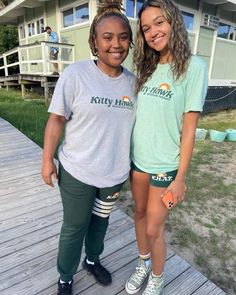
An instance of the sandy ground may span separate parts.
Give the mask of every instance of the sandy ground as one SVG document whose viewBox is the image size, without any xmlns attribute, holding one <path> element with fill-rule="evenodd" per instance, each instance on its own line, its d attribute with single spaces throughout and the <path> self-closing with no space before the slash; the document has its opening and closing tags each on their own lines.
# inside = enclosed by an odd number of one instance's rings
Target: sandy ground
<svg viewBox="0 0 236 295">
<path fill-rule="evenodd" d="M 211 186 L 201 188 L 200 194 L 207 197 L 196 201 L 191 201 L 190 207 L 187 199 L 184 205 L 171 213 L 167 223 L 166 232 L 166 239 L 168 246 L 211 280 L 230 295 L 236 294 L 236 285 L 235 283 L 236 273 L 236 185 L 235 177 L 236 173 L 236 142 L 234 146 L 224 143 L 224 146 L 216 144 L 215 151 L 209 163 L 199 164 L 197 170 L 197 176 L 201 177 L 206 170 L 210 177 L 216 176 L 223 181 L 226 189 L 229 188 L 227 195 L 218 195 L 217 191 L 211 191 Z M 121 198 L 118 204 L 129 216 L 134 217 L 134 205 L 131 192 L 127 190 L 122 193 Z M 220 153 L 223 146 L 224 148 L 224 153 Z"/>
</svg>

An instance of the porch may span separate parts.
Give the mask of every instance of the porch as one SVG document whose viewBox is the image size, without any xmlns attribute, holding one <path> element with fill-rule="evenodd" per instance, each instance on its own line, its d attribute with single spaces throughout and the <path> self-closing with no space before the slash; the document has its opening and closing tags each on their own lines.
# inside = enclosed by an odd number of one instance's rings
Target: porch
<svg viewBox="0 0 236 295">
<path fill-rule="evenodd" d="M 74 45 L 62 43 L 53 43 L 44 41 L 19 46 L 1 55 L 0 56 L 0 87 L 20 86 L 22 91 L 22 98 L 24 98 L 25 94 L 26 85 L 37 85 L 44 88 L 44 95 L 47 101 L 49 97 L 49 88 L 55 86 L 58 76 L 54 74 L 54 64 L 58 64 L 59 74 L 60 74 L 66 66 L 74 62 L 75 58 L 74 51 Z M 50 48 L 52 47 L 58 48 L 58 59 L 54 60 L 50 58 Z"/>
</svg>

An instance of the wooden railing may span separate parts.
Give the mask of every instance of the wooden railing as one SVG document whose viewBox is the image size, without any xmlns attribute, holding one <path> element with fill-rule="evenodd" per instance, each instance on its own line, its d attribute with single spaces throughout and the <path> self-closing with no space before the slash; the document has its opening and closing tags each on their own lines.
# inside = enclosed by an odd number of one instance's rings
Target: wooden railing
<svg viewBox="0 0 236 295">
<path fill-rule="evenodd" d="M 60 43 L 54 43 L 43 41 L 34 43 L 20 46 L 13 49 L 0 55 L 0 74 L 3 76 L 8 76 L 12 74 L 21 74 L 50 75 L 54 70 L 53 64 L 58 63 L 59 72 L 62 72 L 66 65 L 73 63 L 75 59 L 74 52 L 74 45 L 70 44 Z M 58 59 L 54 60 L 50 59 L 50 47 L 57 48 L 58 50 Z M 18 60 L 13 62 L 10 60 Z M 12 56 L 17 55 L 14 57 Z"/>
</svg>

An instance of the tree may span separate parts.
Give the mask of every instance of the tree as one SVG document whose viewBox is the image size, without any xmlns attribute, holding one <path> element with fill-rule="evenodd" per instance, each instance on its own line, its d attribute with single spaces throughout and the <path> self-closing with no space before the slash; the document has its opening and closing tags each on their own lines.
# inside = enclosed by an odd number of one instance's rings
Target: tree
<svg viewBox="0 0 236 295">
<path fill-rule="evenodd" d="M 0 25 L 0 55 L 19 45 L 17 27 L 12 25 Z M 14 54 L 7 57 L 7 63 L 10 64 L 18 61 L 18 54 Z M 19 72 L 19 66 L 17 65 L 10 68 L 9 67 L 8 73 L 11 74 Z M 0 70 L 0 76 L 4 76 L 5 74 L 4 70 Z M 3 66 L 3 59 L 0 59 L 0 66 Z"/>
<path fill-rule="evenodd" d="M 18 34 L 17 27 L 12 25 L 0 25 L 0 55 L 9 50 L 19 45 L 18 38 Z"/>
</svg>

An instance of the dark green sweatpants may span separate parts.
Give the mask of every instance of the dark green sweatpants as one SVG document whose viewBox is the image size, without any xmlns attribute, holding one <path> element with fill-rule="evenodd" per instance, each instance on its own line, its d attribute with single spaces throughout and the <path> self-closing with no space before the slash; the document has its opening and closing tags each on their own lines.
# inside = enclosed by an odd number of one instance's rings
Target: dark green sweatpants
<svg viewBox="0 0 236 295">
<path fill-rule="evenodd" d="M 89 260 L 94 262 L 99 260 L 99 256 L 102 252 L 104 248 L 104 240 L 109 220 L 110 213 L 122 187 L 123 183 L 117 185 L 109 188 L 99 188 L 85 184 L 76 179 L 67 172 L 60 163 L 59 168 L 59 184 L 63 207 L 63 221 L 59 243 L 59 250 L 57 262 L 57 266 L 60 277 L 63 281 L 70 281 L 77 270 L 80 261 L 82 248 L 84 239 L 85 237 L 85 248 L 86 254 Z"/>
</svg>

